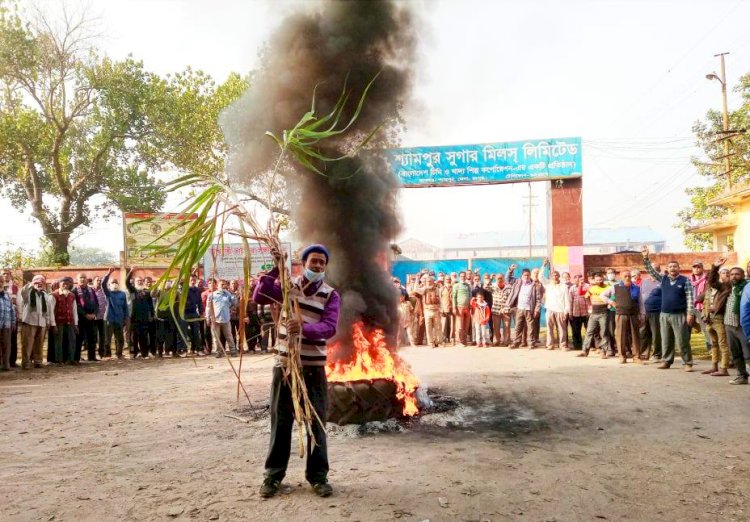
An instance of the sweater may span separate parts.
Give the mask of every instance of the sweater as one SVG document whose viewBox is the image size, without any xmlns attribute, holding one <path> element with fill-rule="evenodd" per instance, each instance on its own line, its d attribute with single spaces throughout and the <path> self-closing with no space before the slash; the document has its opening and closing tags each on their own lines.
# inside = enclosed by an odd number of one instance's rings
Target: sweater
<svg viewBox="0 0 750 522">
<path fill-rule="evenodd" d="M 469 307 L 471 300 L 471 289 L 468 283 L 458 281 L 453 285 L 452 294 L 453 309 L 454 313 L 458 307 Z"/>
</svg>

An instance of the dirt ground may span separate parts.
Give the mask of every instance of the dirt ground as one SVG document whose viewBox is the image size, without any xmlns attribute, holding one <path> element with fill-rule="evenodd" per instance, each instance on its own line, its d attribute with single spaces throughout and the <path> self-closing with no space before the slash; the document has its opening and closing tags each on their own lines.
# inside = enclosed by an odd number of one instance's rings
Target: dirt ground
<svg viewBox="0 0 750 522">
<path fill-rule="evenodd" d="M 0 436 L 0 483 L 5 501 L 0 505 L 0 520 L 88 521 L 213 520 L 234 521 L 505 520 L 558 521 L 589 520 L 750 520 L 750 408 L 750 386 L 729 386 L 728 379 L 681 372 L 679 363 L 670 371 L 657 371 L 655 366 L 619 365 L 616 359 L 576 358 L 573 353 L 485 348 L 417 348 L 403 352 L 427 388 L 460 398 L 459 408 L 405 423 L 387 423 L 362 434 L 356 427 L 331 428 L 329 451 L 334 497 L 318 499 L 304 481 L 304 462 L 293 455 L 282 495 L 266 501 L 258 497 L 269 433 L 267 414 L 247 424 L 224 415 L 251 416 L 245 399 L 237 405 L 235 379 L 226 361 L 211 358 L 188 360 L 114 361 L 74 368 L 54 368 L 0 375 L 0 398 L 3 426 Z M 253 355 L 245 360 L 244 376 L 256 407 L 267 404 L 272 360 Z M 709 364 L 701 361 L 695 368 L 703 371 Z"/>
</svg>

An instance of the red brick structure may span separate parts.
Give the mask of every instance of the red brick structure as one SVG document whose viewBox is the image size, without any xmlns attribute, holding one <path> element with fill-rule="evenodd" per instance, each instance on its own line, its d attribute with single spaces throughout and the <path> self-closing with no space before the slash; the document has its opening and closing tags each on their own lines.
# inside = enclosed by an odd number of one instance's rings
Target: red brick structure
<svg viewBox="0 0 750 522">
<path fill-rule="evenodd" d="M 650 255 L 651 263 L 659 264 L 665 269 L 668 262 L 674 260 L 679 263 L 682 271 L 686 274 L 690 273 L 693 262 L 698 261 L 702 262 L 705 270 L 709 270 L 713 262 L 720 256 L 727 256 L 726 266 L 730 268 L 738 264 L 736 252 L 689 252 L 685 253 L 663 253 Z M 593 271 L 603 271 L 607 268 L 611 267 L 617 270 L 637 268 L 643 270 L 643 256 L 639 253 L 629 253 L 598 255 L 584 255 L 584 263 L 586 272 Z"/>
</svg>

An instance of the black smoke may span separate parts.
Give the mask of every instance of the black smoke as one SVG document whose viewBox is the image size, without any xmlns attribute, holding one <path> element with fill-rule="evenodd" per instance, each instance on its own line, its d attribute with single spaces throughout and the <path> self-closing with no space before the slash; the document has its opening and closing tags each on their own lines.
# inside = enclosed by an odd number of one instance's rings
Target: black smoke
<svg viewBox="0 0 750 522">
<path fill-rule="evenodd" d="M 230 149 L 230 179 L 246 183 L 272 168 L 278 157 L 278 148 L 264 133 L 270 131 L 277 135 L 292 127 L 310 107 L 313 91 L 317 85 L 316 106 L 320 115 L 329 112 L 341 95 L 344 82 L 351 93 L 347 110 L 350 117 L 366 85 L 377 75 L 359 118 L 345 138 L 326 141 L 324 153 L 332 157 L 341 156 L 378 125 L 385 124 L 368 149 L 382 149 L 396 144 L 401 124 L 400 112 L 410 99 L 414 74 L 417 26 L 407 4 L 388 1 L 341 1 L 317 2 L 314 8 L 292 13 L 286 17 L 268 42 L 261 68 L 247 93 L 222 116 L 222 124 Z M 358 320 L 383 328 L 393 338 L 397 329 L 397 296 L 382 262 L 400 229 L 396 206 L 398 182 L 381 153 L 371 152 L 326 165 L 325 176 L 298 169 L 297 175 L 288 179 L 290 185 L 301 189 L 292 210 L 302 241 L 323 243 L 331 249 L 329 277 L 341 293 L 343 301 L 339 338 L 345 345 L 351 337 L 351 325 Z"/>
</svg>

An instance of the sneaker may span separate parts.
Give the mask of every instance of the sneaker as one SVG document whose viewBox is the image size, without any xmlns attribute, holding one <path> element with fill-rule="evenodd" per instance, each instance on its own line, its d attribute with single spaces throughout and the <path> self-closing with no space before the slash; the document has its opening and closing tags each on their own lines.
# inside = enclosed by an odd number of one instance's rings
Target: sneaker
<svg viewBox="0 0 750 522">
<path fill-rule="evenodd" d="M 730 381 L 730 384 L 735 385 L 747 385 L 748 383 L 748 377 L 746 376 L 737 376 L 736 378 Z"/>
<path fill-rule="evenodd" d="M 281 483 L 281 481 L 270 478 L 266 478 L 263 483 L 260 489 L 259 493 L 262 498 L 270 498 L 274 496 L 279 492 Z"/>
<path fill-rule="evenodd" d="M 320 482 L 312 484 L 313 490 L 317 496 L 325 498 L 331 496 L 333 492 L 331 485 L 326 482 Z"/>
</svg>

